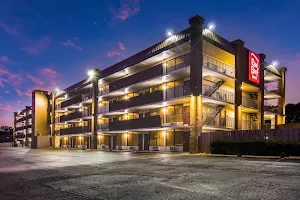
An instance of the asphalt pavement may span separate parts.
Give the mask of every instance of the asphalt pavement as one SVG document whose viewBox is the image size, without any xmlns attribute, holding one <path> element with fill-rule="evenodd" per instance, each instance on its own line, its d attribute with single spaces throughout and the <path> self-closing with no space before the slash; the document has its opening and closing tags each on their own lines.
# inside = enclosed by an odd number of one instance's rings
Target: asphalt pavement
<svg viewBox="0 0 300 200">
<path fill-rule="evenodd" d="M 0 200 L 18 199 L 27 200 L 61 199 L 65 200 L 72 199 L 135 199 L 230 199 L 279 199 L 300 200 L 300 160 L 264 159 L 228 157 L 212 157 L 183 154 L 141 153 L 119 152 L 109 152 L 85 150 L 34 150 L 23 148 L 0 148 Z"/>
</svg>

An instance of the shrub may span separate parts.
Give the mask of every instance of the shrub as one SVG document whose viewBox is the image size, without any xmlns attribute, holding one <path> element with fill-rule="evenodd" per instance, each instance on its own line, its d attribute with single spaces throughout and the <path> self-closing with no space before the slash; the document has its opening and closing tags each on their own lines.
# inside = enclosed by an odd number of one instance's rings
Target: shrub
<svg viewBox="0 0 300 200">
<path fill-rule="evenodd" d="M 215 140 L 210 143 L 210 152 L 213 154 L 236 155 L 245 155 L 268 156 L 278 156 L 282 155 L 287 156 L 300 156 L 300 143 L 285 143 L 273 141 L 231 141 L 219 140 Z"/>
</svg>

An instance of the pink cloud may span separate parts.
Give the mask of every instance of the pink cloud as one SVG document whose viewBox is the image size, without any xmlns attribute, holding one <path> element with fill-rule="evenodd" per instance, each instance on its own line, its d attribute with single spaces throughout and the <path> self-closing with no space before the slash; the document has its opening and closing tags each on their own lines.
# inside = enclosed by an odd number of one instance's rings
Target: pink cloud
<svg viewBox="0 0 300 200">
<path fill-rule="evenodd" d="M 20 85 L 23 79 L 21 75 L 17 74 L 14 74 L 3 68 L 0 68 L 0 75 L 1 78 L 0 79 L 2 83 L 5 82 L 13 86 L 15 86 L 15 87 Z M 5 76 L 8 78 L 5 78 L 1 77 L 1 76 Z"/>
<path fill-rule="evenodd" d="M 31 75 L 27 73 L 26 76 L 33 82 L 39 85 L 40 86 L 41 86 L 45 83 L 43 81 L 38 78 Z"/>
<path fill-rule="evenodd" d="M 30 43 L 30 44 L 24 47 L 21 47 L 21 49 L 31 55 L 35 55 L 40 53 L 46 50 L 50 44 L 51 40 L 48 36 L 43 36 L 41 39 Z"/>
<path fill-rule="evenodd" d="M 8 63 L 9 59 L 7 56 L 1 56 L 0 58 L 0 62 L 4 63 Z"/>
<path fill-rule="evenodd" d="M 124 44 L 123 46 L 123 42 L 122 44 L 120 41 L 118 41 L 119 49 L 125 51 L 126 50 Z"/>
<path fill-rule="evenodd" d="M 11 111 L 12 111 L 12 106 L 8 104 L 6 104 L 0 103 L 0 110 Z"/>
<path fill-rule="evenodd" d="M 121 4 L 119 9 L 114 9 L 116 8 L 111 7 L 110 11 L 113 15 L 113 21 L 115 21 L 119 19 L 123 21 L 134 15 L 140 11 L 139 0 L 129 0 L 125 1 Z"/>
<path fill-rule="evenodd" d="M 68 39 L 64 42 L 59 42 L 60 45 L 74 48 L 78 50 L 82 50 L 82 48 L 81 47 L 74 44 L 71 40 Z"/>
<path fill-rule="evenodd" d="M 11 92 L 7 90 L 3 91 L 8 94 Z"/>
<path fill-rule="evenodd" d="M 8 26 L 5 24 L 1 22 L 0 23 L 0 27 L 2 27 L 4 31 L 10 35 L 15 36 L 19 36 L 19 28 L 15 27 L 12 27 Z"/>
<path fill-rule="evenodd" d="M 51 78 L 56 78 L 58 74 L 54 69 L 48 68 L 42 68 L 41 71 L 42 74 L 48 76 L 53 77 Z"/>
<path fill-rule="evenodd" d="M 107 56 L 110 57 L 116 56 L 121 54 L 119 51 L 113 50 L 109 52 L 107 52 Z"/>
<path fill-rule="evenodd" d="M 17 103 L 21 103 L 21 100 L 17 100 Z"/>
</svg>

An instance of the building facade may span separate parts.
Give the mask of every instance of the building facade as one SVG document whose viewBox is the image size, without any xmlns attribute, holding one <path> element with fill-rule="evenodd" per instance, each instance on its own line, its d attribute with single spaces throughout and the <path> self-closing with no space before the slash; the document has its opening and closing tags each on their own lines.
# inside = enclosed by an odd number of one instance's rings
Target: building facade
<svg viewBox="0 0 300 200">
<path fill-rule="evenodd" d="M 32 126 L 32 106 L 26 106 L 24 109 L 17 112 L 14 112 L 14 142 L 16 146 L 31 146 L 31 142 Z"/>
<path fill-rule="evenodd" d="M 274 128 L 278 125 L 285 123 L 284 115 L 285 97 L 285 78 L 286 68 L 280 68 L 265 61 L 266 57 L 264 54 L 258 54 L 246 48 L 242 40 L 228 41 L 210 30 L 204 27 L 204 19 L 198 15 L 190 18 L 188 28 L 114 65 L 103 70 L 94 69 L 89 72 L 89 77 L 82 81 L 61 91 L 51 93 L 48 97 L 48 102 L 49 129 L 48 136 L 51 140 L 51 147 L 56 148 L 100 149 L 152 151 L 177 151 L 198 152 L 198 136 L 203 132 Z"/>
</svg>

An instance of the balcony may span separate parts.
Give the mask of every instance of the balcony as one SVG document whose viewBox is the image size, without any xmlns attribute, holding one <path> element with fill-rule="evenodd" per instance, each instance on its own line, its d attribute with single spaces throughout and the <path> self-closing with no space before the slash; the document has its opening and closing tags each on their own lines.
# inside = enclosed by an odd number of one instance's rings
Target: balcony
<svg viewBox="0 0 300 200">
<path fill-rule="evenodd" d="M 268 105 L 264 105 L 264 110 L 265 112 L 269 112 L 277 114 L 283 115 L 283 108 L 276 106 Z"/>
<path fill-rule="evenodd" d="M 26 134 L 26 138 L 30 138 L 31 136 L 31 134 Z"/>
<path fill-rule="evenodd" d="M 163 67 L 161 63 L 160 65 L 158 65 L 132 75 L 119 80 L 113 82 L 109 84 L 109 92 L 111 92 L 128 86 L 131 85 L 147 80 L 160 76 L 163 74 Z"/>
<path fill-rule="evenodd" d="M 103 130 L 101 131 L 105 130 L 109 130 L 109 124 L 108 123 L 106 124 L 98 124 L 97 126 L 97 130 L 101 130 L 99 131 Z"/>
<path fill-rule="evenodd" d="M 17 120 L 16 119 L 17 124 L 19 122 L 25 121 L 27 118 L 25 117 L 27 116 L 20 118 Z"/>
<path fill-rule="evenodd" d="M 113 111 L 125 109 L 132 107 L 144 105 L 154 103 L 159 102 L 163 100 L 163 91 L 159 90 L 151 93 L 142 94 L 138 96 L 125 100 L 113 102 L 109 104 L 109 111 Z"/>
<path fill-rule="evenodd" d="M 234 118 L 233 118 L 222 116 L 217 115 L 217 116 L 209 114 L 210 113 L 202 113 L 202 115 L 203 125 L 212 126 L 220 128 L 227 128 L 234 129 L 235 122 Z"/>
<path fill-rule="evenodd" d="M 211 70 L 216 71 L 222 74 L 224 74 L 229 76 L 235 78 L 235 68 L 232 66 L 220 61 L 208 56 L 204 55 L 203 60 L 203 67 L 204 67 Z"/>
<path fill-rule="evenodd" d="M 191 84 L 187 83 L 186 84 L 179 86 L 167 89 L 166 92 L 166 99 L 169 99 L 181 97 L 185 96 L 190 95 L 190 85 Z"/>
<path fill-rule="evenodd" d="M 82 95 L 79 95 L 75 97 L 65 101 L 61 103 L 61 108 L 64 108 L 71 105 L 75 104 L 79 104 L 83 100 Z"/>
<path fill-rule="evenodd" d="M 107 103 L 108 104 L 104 104 L 98 105 L 97 112 L 98 114 L 107 113 L 109 112 L 109 104 Z"/>
<path fill-rule="evenodd" d="M 212 98 L 217 100 L 226 101 L 224 102 L 234 103 L 235 101 L 235 94 L 231 92 L 225 90 L 219 89 L 217 89 L 214 93 L 209 96 L 206 97 Z M 209 90 L 211 86 L 205 85 L 204 84 L 202 88 L 202 92 L 205 96 L 205 92 Z"/>
<path fill-rule="evenodd" d="M 183 113 L 179 114 L 168 115 L 163 119 L 164 125 L 164 126 L 181 125 L 189 125 L 190 123 L 190 114 L 188 113 Z"/>
<path fill-rule="evenodd" d="M 76 112 L 71 113 L 67 115 L 65 115 L 60 117 L 60 122 L 69 121 L 69 120 L 78 119 L 83 117 L 83 113 L 78 111 Z"/>
<path fill-rule="evenodd" d="M 143 118 L 139 118 L 130 120 L 120 121 L 110 122 L 109 125 L 109 130 L 111 131 L 124 130 L 124 131 L 132 129 L 151 128 L 156 127 L 160 127 L 162 126 L 161 121 L 161 117 L 158 115 L 154 116 L 152 116 Z"/>
<path fill-rule="evenodd" d="M 242 96 L 242 106 L 255 109 L 259 109 L 259 101 L 258 101 L 246 96 Z"/>
<path fill-rule="evenodd" d="M 25 138 L 25 134 L 23 133 L 17 133 L 15 137 L 19 139 L 24 138 Z"/>
<path fill-rule="evenodd" d="M 242 124 L 240 125 L 242 125 L 241 129 L 244 130 L 259 130 L 259 123 L 258 121 L 242 120 Z"/>
<path fill-rule="evenodd" d="M 82 97 L 82 101 L 86 101 L 92 98 L 92 92 L 89 92 L 85 94 L 84 93 Z"/>
<path fill-rule="evenodd" d="M 65 135 L 80 134 L 91 132 L 91 127 L 89 126 L 80 126 L 76 127 L 72 127 L 64 129 L 60 129 L 60 135 Z"/>
<path fill-rule="evenodd" d="M 16 127 L 15 131 L 20 131 L 25 129 L 25 126 L 19 126 L 21 127 Z"/>
</svg>

